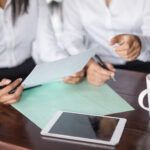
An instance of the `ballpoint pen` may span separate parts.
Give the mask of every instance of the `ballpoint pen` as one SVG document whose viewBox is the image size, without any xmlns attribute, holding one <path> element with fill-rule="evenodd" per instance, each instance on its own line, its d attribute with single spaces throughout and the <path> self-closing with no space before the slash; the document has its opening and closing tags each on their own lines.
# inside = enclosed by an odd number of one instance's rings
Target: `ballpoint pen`
<svg viewBox="0 0 150 150">
<path fill-rule="evenodd" d="M 95 57 L 98 61 L 98 64 L 105 69 L 111 71 L 109 69 L 106 65 L 98 55 L 95 55 Z M 110 77 L 114 80 L 112 81 L 116 81 L 116 80 L 114 76 L 112 76 Z"/>
</svg>

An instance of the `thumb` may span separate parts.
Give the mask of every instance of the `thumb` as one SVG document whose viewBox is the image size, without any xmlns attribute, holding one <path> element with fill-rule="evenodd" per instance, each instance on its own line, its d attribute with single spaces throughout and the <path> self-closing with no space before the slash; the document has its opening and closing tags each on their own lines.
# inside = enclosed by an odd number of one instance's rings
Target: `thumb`
<svg viewBox="0 0 150 150">
<path fill-rule="evenodd" d="M 11 83 L 11 80 L 9 79 L 2 79 L 0 82 L 0 86 L 4 86 L 7 85 Z"/>
</svg>

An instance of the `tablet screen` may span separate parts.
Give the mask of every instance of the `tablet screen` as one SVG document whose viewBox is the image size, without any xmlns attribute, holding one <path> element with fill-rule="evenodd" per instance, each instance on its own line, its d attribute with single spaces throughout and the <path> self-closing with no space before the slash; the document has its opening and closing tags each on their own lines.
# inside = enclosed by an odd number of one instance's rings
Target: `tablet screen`
<svg viewBox="0 0 150 150">
<path fill-rule="evenodd" d="M 59 118 L 53 126 L 49 131 L 49 133 L 63 135 L 71 136 L 75 137 L 86 138 L 90 139 L 99 140 L 110 141 L 116 127 L 119 121 L 119 119 L 113 118 L 103 117 L 99 117 L 86 115 L 70 113 L 66 113 L 64 112 Z"/>
</svg>

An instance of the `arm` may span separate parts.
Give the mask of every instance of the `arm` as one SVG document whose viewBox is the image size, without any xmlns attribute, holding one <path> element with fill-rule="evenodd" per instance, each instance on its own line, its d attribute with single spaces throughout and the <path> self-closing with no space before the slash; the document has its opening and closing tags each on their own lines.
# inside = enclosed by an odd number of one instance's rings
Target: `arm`
<svg viewBox="0 0 150 150">
<path fill-rule="evenodd" d="M 143 23 L 141 28 L 143 35 L 138 37 L 140 38 L 141 41 L 142 49 L 143 53 L 145 51 L 150 51 L 150 46 L 149 48 L 150 42 L 150 2 L 149 0 L 145 0 L 145 4 L 143 10 L 144 8 L 143 17 Z"/>
<path fill-rule="evenodd" d="M 115 50 L 118 55 L 127 61 L 133 61 L 137 59 L 138 58 L 142 58 L 142 53 L 143 55 L 146 51 L 150 51 L 149 44 L 150 46 L 150 2 L 149 0 L 145 0 L 145 3 L 143 9 L 143 19 L 141 27 L 142 35 L 137 35 L 123 34 L 115 36 L 111 41 L 111 45 L 116 45 L 117 43 L 117 46 L 115 46 Z M 119 44 L 120 43 L 122 44 Z"/>
<path fill-rule="evenodd" d="M 86 50 L 86 49 L 83 43 L 84 37 L 84 32 L 78 11 L 78 6 L 76 4 L 76 0 L 65 0 L 63 3 L 63 27 L 64 29 L 62 41 L 66 50 L 67 50 L 70 55 L 75 55 L 81 52 Z M 64 79 L 64 82 L 72 84 L 78 83 L 79 82 L 84 78 L 85 74 L 85 69 L 84 69 L 79 72 L 69 77 Z"/>
<path fill-rule="evenodd" d="M 37 34 L 36 39 L 34 43 L 33 52 L 33 56 L 36 62 L 39 63 L 44 62 L 55 61 L 57 60 L 68 56 L 68 54 L 67 52 L 60 49 L 57 45 L 56 38 L 55 38 L 51 22 L 51 17 L 50 12 L 44 0 L 39 0 L 39 16 Z M 78 73 L 65 79 L 64 81 L 67 83 L 71 83 L 72 84 L 80 82 L 83 79 L 84 75 L 84 71 L 83 73 L 82 71 Z"/>
<path fill-rule="evenodd" d="M 47 62 L 54 61 L 62 58 L 67 57 L 67 53 L 59 48 L 57 44 L 57 41 L 55 37 L 51 22 L 51 15 L 48 7 L 45 1 L 43 0 L 38 0 L 38 19 L 37 32 L 35 40 L 33 44 L 33 48 L 32 55 L 36 63 Z"/>
<path fill-rule="evenodd" d="M 63 38 L 63 42 L 64 46 L 69 53 L 70 55 L 74 55 L 79 53 L 85 51 L 86 49 L 84 45 L 84 31 L 79 12 L 79 7 L 77 3 L 79 1 L 75 0 L 65 0 L 63 4 L 63 17 L 64 21 L 63 24 L 64 29 Z"/>
</svg>

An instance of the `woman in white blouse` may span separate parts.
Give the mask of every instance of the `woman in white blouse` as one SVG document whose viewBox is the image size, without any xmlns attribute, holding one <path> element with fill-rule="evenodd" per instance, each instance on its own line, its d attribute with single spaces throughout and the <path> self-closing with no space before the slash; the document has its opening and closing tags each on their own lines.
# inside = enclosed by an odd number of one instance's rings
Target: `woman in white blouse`
<svg viewBox="0 0 150 150">
<path fill-rule="evenodd" d="M 21 83 L 21 78 L 25 78 L 28 75 L 35 65 L 35 63 L 40 63 L 44 62 L 53 61 L 63 58 L 68 55 L 58 47 L 54 36 L 52 27 L 50 17 L 49 11 L 47 6 L 45 0 L 0 0 L 0 77 L 1 83 L 0 81 L 0 86 L 7 86 L 0 90 L 0 103 L 6 104 L 10 104 L 16 102 L 20 98 L 23 88 L 22 86 L 19 86 L 14 94 L 8 94 L 10 90 L 14 88 Z M 64 80 L 69 83 L 76 83 L 81 79 L 77 76 L 74 76 Z M 2 79 L 6 77 L 8 79 Z M 16 80 L 13 82 L 11 81 Z"/>
<path fill-rule="evenodd" d="M 63 8 L 64 24 L 64 32 L 63 41 L 64 45 L 68 52 L 72 55 L 79 53 L 95 46 L 99 46 L 97 53 L 105 63 L 108 63 L 109 72 L 100 66 L 92 59 L 87 66 L 87 77 L 89 82 L 95 85 L 100 85 L 104 83 L 115 75 L 115 67 L 118 68 L 126 69 L 145 72 L 150 72 L 150 8 L 150 0 L 127 0 L 123 1 L 119 0 L 64 0 Z M 88 40 L 88 46 L 84 43 Z"/>
</svg>

